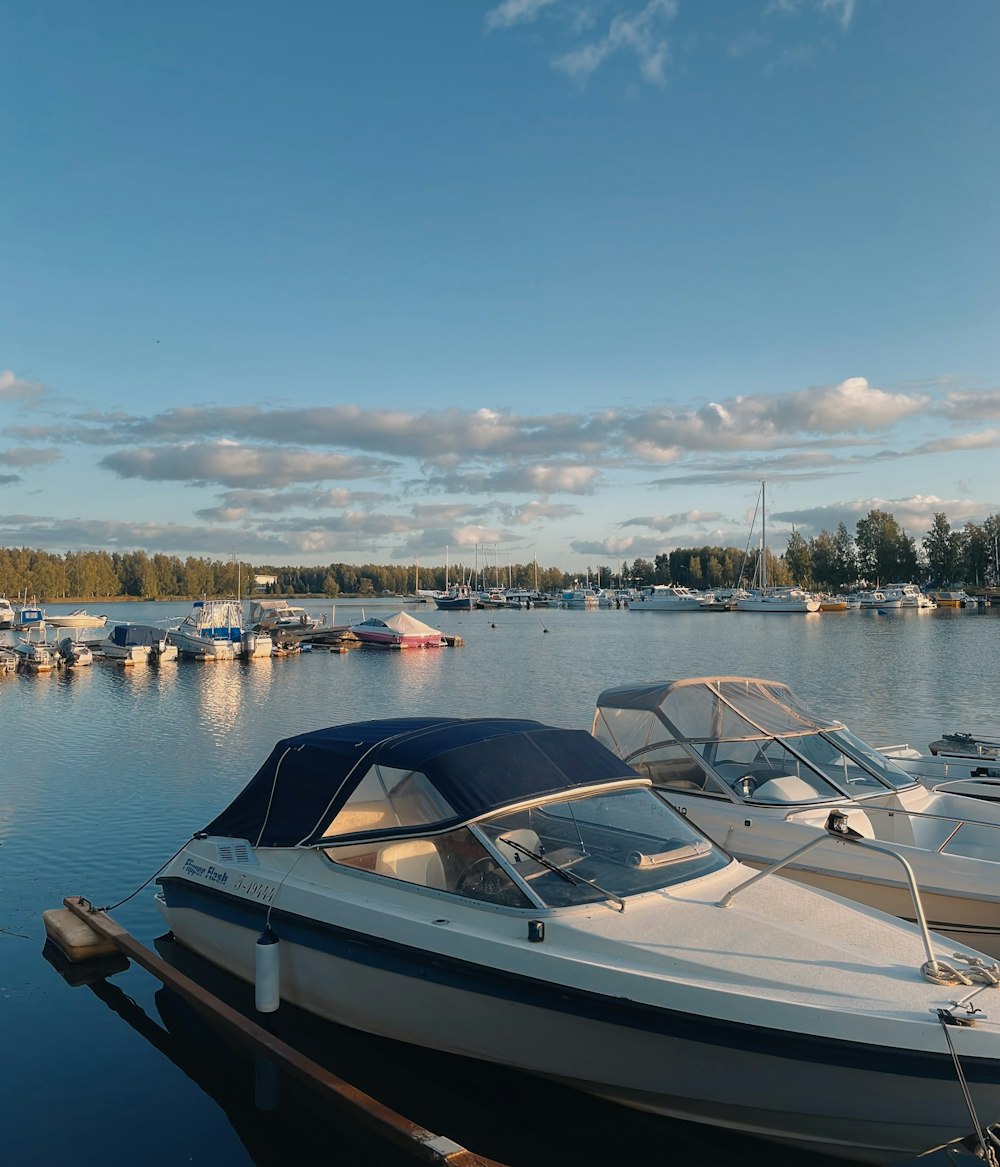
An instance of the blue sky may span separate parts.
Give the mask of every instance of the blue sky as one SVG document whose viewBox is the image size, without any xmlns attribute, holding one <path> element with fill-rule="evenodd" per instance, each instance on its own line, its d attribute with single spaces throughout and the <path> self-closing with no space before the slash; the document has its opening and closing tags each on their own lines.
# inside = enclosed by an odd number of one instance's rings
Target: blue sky
<svg viewBox="0 0 1000 1167">
<path fill-rule="evenodd" d="M 102 547 L 284 564 L 471 561 L 477 542 L 501 559 L 582 569 L 707 542 L 744 546 L 761 479 L 766 480 L 769 542 L 779 551 L 793 525 L 808 537 L 884 508 L 918 539 L 942 510 L 956 527 L 1000 511 L 1000 153 L 998 149 L 1000 6 L 993 0 L 493 0 L 95 2 L 0 3 L 5 66 L 1 105 L 0 544 L 62 551 Z"/>
</svg>

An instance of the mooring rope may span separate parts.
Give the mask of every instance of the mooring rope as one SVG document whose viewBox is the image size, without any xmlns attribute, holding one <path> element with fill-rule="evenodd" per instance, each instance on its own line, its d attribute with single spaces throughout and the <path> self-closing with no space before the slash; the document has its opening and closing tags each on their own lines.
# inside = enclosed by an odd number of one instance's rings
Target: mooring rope
<svg viewBox="0 0 1000 1167">
<path fill-rule="evenodd" d="M 974 1130 L 978 1139 L 984 1161 L 992 1167 L 998 1167 L 998 1160 L 994 1148 L 987 1145 L 983 1127 L 980 1123 L 966 1078 L 949 1031 L 951 1025 L 966 1025 L 972 1023 L 963 1021 L 946 1009 L 937 1009 L 937 1016 L 942 1026 L 955 1069 L 956 1074 L 972 1120 Z"/>
<path fill-rule="evenodd" d="M 102 907 L 95 906 L 81 897 L 82 901 L 89 904 L 89 911 L 94 912 L 109 912 L 115 910 L 133 898 L 146 887 L 158 875 L 187 847 L 190 840 L 186 840 L 176 852 L 130 894 L 116 903 Z"/>
</svg>

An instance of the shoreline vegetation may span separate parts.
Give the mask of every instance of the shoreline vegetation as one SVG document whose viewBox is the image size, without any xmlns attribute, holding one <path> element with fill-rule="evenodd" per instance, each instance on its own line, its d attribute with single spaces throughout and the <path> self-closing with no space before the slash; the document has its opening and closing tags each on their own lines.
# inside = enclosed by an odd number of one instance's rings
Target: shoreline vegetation
<svg viewBox="0 0 1000 1167">
<path fill-rule="evenodd" d="M 766 548 L 707 546 L 683 548 L 618 563 L 617 570 L 604 563 L 574 573 L 536 563 L 500 563 L 496 549 L 490 564 L 486 546 L 477 546 L 473 565 L 460 562 L 432 566 L 331 563 L 312 567 L 253 564 L 241 561 L 171 556 L 144 552 L 71 551 L 61 554 L 34 549 L 0 547 L 0 595 L 53 603 L 86 603 L 193 599 L 267 594 L 300 599 L 372 598 L 415 595 L 418 590 L 438 590 L 459 582 L 482 588 L 529 587 L 550 595 L 586 583 L 606 588 L 677 584 L 700 590 L 749 584 L 757 574 L 759 556 L 764 555 L 767 581 L 776 586 L 794 585 L 834 593 L 891 580 L 918 583 L 926 589 L 962 586 L 970 593 L 1000 586 L 1000 514 L 953 530 L 944 513 L 935 513 L 931 527 L 918 541 L 906 533 L 890 513 L 874 509 L 858 522 L 853 536 L 841 522 L 835 532 L 822 531 L 809 541 L 793 528 L 780 557 Z"/>
</svg>

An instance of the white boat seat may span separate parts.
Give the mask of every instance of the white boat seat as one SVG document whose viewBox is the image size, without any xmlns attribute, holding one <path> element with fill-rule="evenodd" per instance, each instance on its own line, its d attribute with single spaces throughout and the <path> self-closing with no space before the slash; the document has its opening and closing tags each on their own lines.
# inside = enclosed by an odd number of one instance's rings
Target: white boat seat
<svg viewBox="0 0 1000 1167">
<path fill-rule="evenodd" d="M 376 860 L 375 872 L 411 883 L 444 890 L 446 886 L 443 864 L 436 845 L 432 840 L 414 839 L 388 844 L 380 850 Z"/>
<path fill-rule="evenodd" d="M 763 801 L 781 803 L 795 803 L 814 800 L 822 795 L 808 782 L 795 775 L 783 775 L 765 781 L 754 790 L 751 796 L 754 801 Z"/>
<path fill-rule="evenodd" d="M 535 831 L 528 828 L 521 828 L 503 832 L 499 838 L 509 842 L 498 842 L 497 848 L 504 858 L 514 863 L 518 863 L 530 858 L 530 856 L 516 849 L 516 844 L 521 844 L 528 851 L 538 854 L 542 854 L 542 846 L 538 835 Z M 513 847 L 507 844 L 515 844 Z"/>
</svg>

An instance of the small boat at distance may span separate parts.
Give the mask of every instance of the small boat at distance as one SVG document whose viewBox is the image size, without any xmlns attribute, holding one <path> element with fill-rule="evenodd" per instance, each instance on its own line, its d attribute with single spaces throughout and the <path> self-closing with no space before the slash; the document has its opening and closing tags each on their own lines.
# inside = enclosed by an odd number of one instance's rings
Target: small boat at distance
<svg viewBox="0 0 1000 1167">
<path fill-rule="evenodd" d="M 242 606 L 237 600 L 195 600 L 192 610 L 181 623 L 167 632 L 169 642 L 175 645 L 181 654 L 204 660 L 234 659 L 240 650 L 243 628 Z"/>
<path fill-rule="evenodd" d="M 970 1103 L 987 1122 L 1000 1110 L 1000 1022 L 990 1019 L 977 954 L 951 955 L 952 945 L 893 918 L 781 878 L 759 879 L 690 824 L 641 777 L 587 733 L 524 720 L 425 717 L 334 726 L 282 740 L 231 805 L 180 848 L 158 875 L 156 902 L 177 942 L 245 981 L 255 982 L 260 1007 L 271 1010 L 284 1001 L 351 1028 L 543 1076 L 627 1107 L 728 1128 L 803 1148 L 883 1164 L 968 1133 Z M 960 986 L 938 948 L 970 975 Z"/>
<path fill-rule="evenodd" d="M 108 617 L 104 615 L 91 615 L 83 609 L 77 609 L 69 613 L 63 614 L 46 613 L 46 623 L 53 627 L 75 629 L 104 627 L 107 623 Z"/>
<path fill-rule="evenodd" d="M 94 661 L 94 655 L 89 645 L 70 636 L 66 636 L 57 642 L 53 649 L 57 667 L 76 667 L 92 665 Z"/>
<path fill-rule="evenodd" d="M 708 610 L 706 597 L 684 586 L 661 585 L 643 587 L 636 598 L 627 600 L 628 611 L 656 611 L 671 612 Z"/>
<path fill-rule="evenodd" d="M 159 663 L 176 660 L 179 654 L 176 645 L 169 643 L 166 629 L 152 625 L 133 623 L 124 623 L 113 626 L 107 638 L 97 643 L 95 647 L 107 659 L 120 661 L 126 665 L 140 663 Z"/>
<path fill-rule="evenodd" d="M 385 617 L 371 616 L 350 627 L 350 632 L 363 643 L 392 648 L 438 648 L 445 643 L 444 633 L 431 627 L 403 610 Z"/>
<path fill-rule="evenodd" d="M 17 657 L 19 667 L 29 672 L 50 672 L 56 665 L 54 647 L 46 641 L 46 628 L 44 622 L 34 620 L 27 628 L 25 634 L 13 646 L 13 650 Z"/>
</svg>

